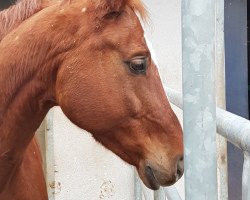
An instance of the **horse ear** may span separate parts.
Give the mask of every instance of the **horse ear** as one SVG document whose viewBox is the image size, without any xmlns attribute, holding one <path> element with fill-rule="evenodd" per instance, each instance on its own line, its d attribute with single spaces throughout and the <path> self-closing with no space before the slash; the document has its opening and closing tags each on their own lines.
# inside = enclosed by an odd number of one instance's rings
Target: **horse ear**
<svg viewBox="0 0 250 200">
<path fill-rule="evenodd" d="M 95 8 L 101 16 L 99 17 L 106 18 L 112 18 L 116 17 L 123 11 L 125 7 L 128 2 L 128 0 L 94 0 L 95 4 Z"/>
</svg>

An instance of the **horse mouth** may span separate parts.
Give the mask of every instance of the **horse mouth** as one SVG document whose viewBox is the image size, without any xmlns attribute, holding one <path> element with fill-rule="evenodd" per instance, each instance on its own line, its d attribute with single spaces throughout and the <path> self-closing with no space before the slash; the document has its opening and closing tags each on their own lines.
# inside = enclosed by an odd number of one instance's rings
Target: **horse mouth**
<svg viewBox="0 0 250 200">
<path fill-rule="evenodd" d="M 150 166 L 146 166 L 145 171 L 145 175 L 147 180 L 148 181 L 144 184 L 148 187 L 153 190 L 158 190 L 160 187 L 161 186 L 157 180 L 155 176 L 151 167 Z"/>
<path fill-rule="evenodd" d="M 142 168 L 138 170 L 140 176 L 145 185 L 149 188 L 153 190 L 157 190 L 162 186 L 164 187 L 173 185 L 181 176 L 181 174 L 177 172 L 176 174 L 170 175 L 165 172 L 165 173 L 156 169 L 153 168 L 149 165 L 147 165 Z"/>
</svg>

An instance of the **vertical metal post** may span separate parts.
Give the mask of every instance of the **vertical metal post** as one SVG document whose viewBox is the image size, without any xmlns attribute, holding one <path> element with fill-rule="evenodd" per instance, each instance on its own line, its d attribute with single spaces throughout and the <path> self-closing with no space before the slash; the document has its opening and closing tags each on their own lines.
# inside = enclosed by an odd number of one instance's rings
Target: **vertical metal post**
<svg viewBox="0 0 250 200">
<path fill-rule="evenodd" d="M 146 187 L 142 182 L 141 180 L 141 185 L 143 196 L 144 198 L 142 199 L 147 200 L 153 200 L 154 199 L 154 195 L 153 191 Z"/>
<path fill-rule="evenodd" d="M 242 200 L 249 200 L 250 198 L 250 153 L 248 152 L 244 152 L 244 163 L 243 168 L 242 185 Z"/>
<path fill-rule="evenodd" d="M 42 157 L 43 165 L 43 170 L 45 174 L 46 172 L 46 152 L 45 147 L 46 149 L 45 140 L 45 136 L 46 130 L 45 125 L 45 121 L 43 121 L 40 126 L 36 131 L 35 136 L 37 142 L 38 142 L 40 149 Z"/>
<path fill-rule="evenodd" d="M 160 189 L 156 191 L 154 191 L 154 200 L 166 200 L 166 196 L 163 188 L 161 186 Z M 170 200 L 172 199 L 167 199 Z"/>
<path fill-rule="evenodd" d="M 134 181 L 135 187 L 134 185 L 135 189 L 134 187 L 135 191 L 135 200 L 142 200 L 142 194 L 141 185 L 138 174 L 135 168 L 134 170 Z"/>
<path fill-rule="evenodd" d="M 45 140 L 46 152 L 46 180 L 48 195 L 49 200 L 55 200 L 55 172 L 55 167 L 54 148 L 53 121 L 53 117 L 54 109 L 51 109 L 47 115 L 45 120 L 46 126 Z"/>
<path fill-rule="evenodd" d="M 168 187 L 165 187 L 164 190 L 168 200 L 182 200 L 176 188 L 174 187 L 176 186 L 172 186 Z"/>
<path fill-rule="evenodd" d="M 224 32 L 224 0 L 216 0 L 215 5 L 216 3 L 216 33 L 215 56 L 215 64 L 216 88 L 217 106 L 223 109 L 227 108 L 226 107 L 225 92 L 225 55 Z M 228 181 L 227 158 L 227 140 L 218 134 L 217 135 L 217 166 L 218 188 L 218 199 L 223 200 L 228 200 Z"/>
<path fill-rule="evenodd" d="M 182 20 L 183 64 L 183 90 L 184 122 L 185 163 L 185 200 L 217 200 L 216 151 L 216 114 L 215 91 L 215 80 L 214 76 L 215 70 L 215 0 L 182 0 Z"/>
</svg>

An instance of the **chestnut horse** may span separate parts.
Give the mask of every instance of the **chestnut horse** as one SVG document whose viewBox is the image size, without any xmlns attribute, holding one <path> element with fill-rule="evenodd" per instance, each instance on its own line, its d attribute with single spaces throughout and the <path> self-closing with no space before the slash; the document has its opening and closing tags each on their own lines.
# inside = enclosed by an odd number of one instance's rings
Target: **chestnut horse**
<svg viewBox="0 0 250 200">
<path fill-rule="evenodd" d="M 124 160 L 137 168 L 140 177 L 146 186 L 152 189 L 157 189 L 161 186 L 167 186 L 176 182 L 183 175 L 183 138 L 180 124 L 172 110 L 165 94 L 158 72 L 144 38 L 144 33 L 137 15 L 145 18 L 146 12 L 140 0 L 63 0 L 59 2 L 55 0 L 20 0 L 17 4 L 5 10 L 0 13 L 0 180 L 0 200 L 48 200 L 39 151 L 33 138 L 36 130 L 51 107 L 58 105 L 72 122 L 81 128 L 91 132 L 94 138 L 104 146 L 112 151 Z"/>
</svg>

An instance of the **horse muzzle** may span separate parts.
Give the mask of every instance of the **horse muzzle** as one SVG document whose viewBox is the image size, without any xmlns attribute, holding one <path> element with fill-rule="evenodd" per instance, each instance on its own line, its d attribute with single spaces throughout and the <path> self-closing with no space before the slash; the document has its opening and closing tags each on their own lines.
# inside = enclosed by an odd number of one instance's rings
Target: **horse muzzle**
<svg viewBox="0 0 250 200">
<path fill-rule="evenodd" d="M 147 161 L 140 165 L 139 169 L 138 170 L 140 177 L 144 183 L 147 187 L 153 190 L 158 190 L 161 186 L 165 187 L 166 186 L 170 186 L 177 182 L 182 176 L 184 172 L 184 166 L 183 157 L 179 157 L 175 163 L 173 167 L 167 167 L 167 168 L 161 165 L 151 163 Z"/>
</svg>

